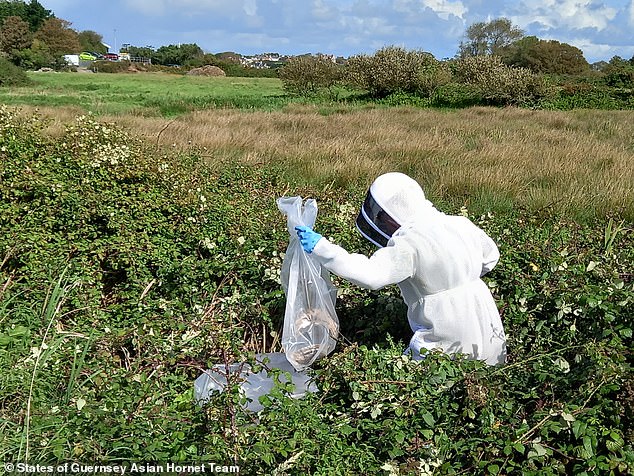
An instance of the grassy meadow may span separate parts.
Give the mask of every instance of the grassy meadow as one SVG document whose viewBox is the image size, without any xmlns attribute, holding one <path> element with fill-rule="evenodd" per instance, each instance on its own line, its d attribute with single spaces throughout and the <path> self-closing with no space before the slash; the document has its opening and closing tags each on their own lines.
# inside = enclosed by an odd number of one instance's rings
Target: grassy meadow
<svg viewBox="0 0 634 476">
<path fill-rule="evenodd" d="M 113 74 L 99 73 L 29 73 L 30 78 L 35 82 L 33 86 L 0 90 L 0 103 L 15 105 L 27 105 L 37 107 L 70 107 L 93 112 L 97 114 L 153 116 L 175 116 L 194 110 L 215 107 L 278 108 L 286 102 L 280 81 L 276 79 L 222 77 L 214 79 L 162 73 Z"/>
<path fill-rule="evenodd" d="M 563 211 L 582 218 L 615 214 L 634 218 L 634 140 L 634 123 L 631 111 L 574 110 L 570 111 L 541 111 L 512 108 L 499 109 L 479 107 L 462 110 L 441 110 L 377 107 L 370 104 L 340 104 L 329 101 L 306 104 L 286 95 L 277 79 L 190 77 L 160 73 L 118 74 L 33 73 L 37 86 L 1 91 L 0 100 L 8 104 L 34 107 L 57 122 L 57 133 L 76 116 L 90 112 L 160 146 L 182 149 L 193 147 L 209 149 L 209 160 L 238 160 L 253 164 L 274 163 L 295 179 L 323 185 L 366 184 L 382 172 L 399 169 L 411 174 L 421 182 L 432 199 L 449 201 L 453 205 L 473 206 L 478 210 L 501 210 L 517 207 Z"/>
<path fill-rule="evenodd" d="M 631 317 L 634 313 L 634 122 L 630 111 L 545 111 L 514 108 L 428 109 L 289 97 L 275 79 L 206 78 L 159 74 L 33 73 L 34 86 L 0 90 L 0 258 L 0 461 L 53 465 L 78 460 L 90 465 L 177 461 L 240 466 L 240 474 L 316 475 L 618 475 L 634 473 L 634 385 Z M 508 338 L 508 364 L 491 369 L 481 363 L 435 354 L 418 363 L 401 355 L 411 334 L 397 287 L 366 292 L 334 276 L 341 333 L 336 352 L 316 365 L 313 375 L 320 390 L 300 400 L 290 399 L 284 383 L 279 385 L 256 416 L 243 410 L 237 382 L 202 406 L 193 403 L 193 380 L 212 365 L 251 361 L 255 352 L 279 351 L 285 304 L 279 274 L 288 239 L 286 224 L 274 201 L 283 194 L 317 198 L 320 209 L 316 229 L 350 250 L 369 254 L 374 249 L 354 231 L 354 219 L 369 183 L 376 175 L 393 169 L 415 176 L 441 211 L 467 215 L 497 241 L 502 260 L 485 279 L 498 304 Z"/>
</svg>

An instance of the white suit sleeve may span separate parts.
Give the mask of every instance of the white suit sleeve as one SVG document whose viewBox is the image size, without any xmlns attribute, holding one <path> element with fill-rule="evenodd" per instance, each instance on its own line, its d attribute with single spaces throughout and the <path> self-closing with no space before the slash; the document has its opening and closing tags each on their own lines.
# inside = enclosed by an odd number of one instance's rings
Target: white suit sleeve
<svg viewBox="0 0 634 476">
<path fill-rule="evenodd" d="M 495 243 L 484 231 L 480 230 L 481 234 L 482 250 L 483 250 L 482 257 L 482 266 L 481 277 L 483 276 L 494 268 L 498 262 L 500 257 L 499 251 L 497 246 Z"/>
<path fill-rule="evenodd" d="M 414 251 L 410 245 L 397 237 L 393 237 L 387 247 L 379 249 L 369 258 L 364 255 L 349 253 L 341 247 L 332 243 L 325 238 L 320 239 L 311 254 L 326 268 L 333 273 L 359 286 L 372 290 L 376 290 L 392 284 L 398 283 L 414 275 L 415 271 L 414 258 Z"/>
</svg>

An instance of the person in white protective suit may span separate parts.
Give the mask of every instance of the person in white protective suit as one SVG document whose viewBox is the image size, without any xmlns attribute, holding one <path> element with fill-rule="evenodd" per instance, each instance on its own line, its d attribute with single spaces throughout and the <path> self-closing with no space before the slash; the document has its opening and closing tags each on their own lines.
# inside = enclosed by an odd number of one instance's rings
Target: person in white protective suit
<svg viewBox="0 0 634 476">
<path fill-rule="evenodd" d="M 408 318 L 413 334 L 407 351 L 415 358 L 423 358 L 427 350 L 439 349 L 448 354 L 460 353 L 493 365 L 505 362 L 506 355 L 505 334 L 499 313 L 491 293 L 481 277 L 495 267 L 499 257 L 498 248 L 492 239 L 466 217 L 445 215 L 432 205 L 417 182 L 405 174 L 393 172 L 379 176 L 371 185 L 356 221 L 357 228 L 364 237 L 380 248 L 370 257 L 359 254 L 352 254 L 305 226 L 296 227 L 296 231 L 305 251 L 311 254 L 329 271 L 362 287 L 374 290 L 393 284 L 397 284 L 408 307 Z"/>
</svg>

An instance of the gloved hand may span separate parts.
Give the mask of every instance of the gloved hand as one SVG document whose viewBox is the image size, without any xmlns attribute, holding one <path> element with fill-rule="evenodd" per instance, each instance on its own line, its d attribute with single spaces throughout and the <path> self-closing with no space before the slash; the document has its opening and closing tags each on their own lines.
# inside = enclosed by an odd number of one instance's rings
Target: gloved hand
<svg viewBox="0 0 634 476">
<path fill-rule="evenodd" d="M 311 253 L 319 240 L 322 238 L 322 235 L 313 231 L 310 227 L 306 226 L 296 226 L 295 229 L 299 238 L 301 244 L 303 248 L 307 253 Z"/>
</svg>

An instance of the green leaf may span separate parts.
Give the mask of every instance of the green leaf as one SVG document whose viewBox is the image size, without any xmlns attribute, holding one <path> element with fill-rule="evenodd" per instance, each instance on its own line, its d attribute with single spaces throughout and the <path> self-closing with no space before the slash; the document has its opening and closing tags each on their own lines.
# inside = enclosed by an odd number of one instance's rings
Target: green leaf
<svg viewBox="0 0 634 476">
<path fill-rule="evenodd" d="M 608 450 L 615 453 L 622 449 L 624 445 L 624 440 L 618 432 L 614 431 L 610 431 L 610 438 L 605 443 Z"/>
<path fill-rule="evenodd" d="M 435 424 L 435 420 L 433 416 L 428 412 L 424 412 L 421 416 L 425 422 L 429 427 L 433 427 Z"/>
<path fill-rule="evenodd" d="M 594 451 L 591 437 L 587 436 L 583 436 L 583 448 L 587 456 L 590 457 L 594 456 Z"/>
<path fill-rule="evenodd" d="M 341 433 L 346 436 L 347 436 L 355 431 L 355 429 L 349 425 L 345 424 L 340 429 Z"/>
<path fill-rule="evenodd" d="M 498 465 L 494 464 L 487 466 L 487 469 L 491 475 L 492 474 L 496 475 L 499 473 L 500 469 L 500 468 Z"/>
<path fill-rule="evenodd" d="M 579 420 L 576 420 L 572 425 L 572 430 L 575 437 L 578 438 L 583 435 L 584 435 L 587 428 L 587 424 Z"/>
<path fill-rule="evenodd" d="M 538 443 L 533 443 L 533 449 L 537 456 L 540 457 L 547 455 L 548 452 L 547 452 L 546 448 Z"/>
</svg>

